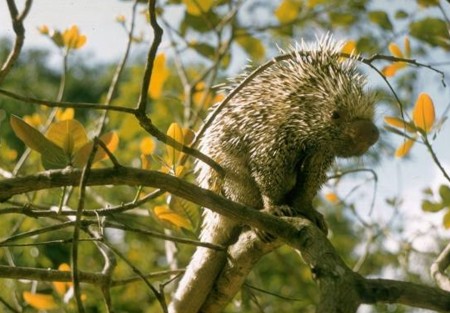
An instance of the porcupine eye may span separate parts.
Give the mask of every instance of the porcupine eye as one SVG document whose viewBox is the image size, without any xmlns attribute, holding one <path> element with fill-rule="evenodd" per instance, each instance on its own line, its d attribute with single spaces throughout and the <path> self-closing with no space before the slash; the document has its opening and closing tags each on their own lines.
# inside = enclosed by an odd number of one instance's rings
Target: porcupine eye
<svg viewBox="0 0 450 313">
<path fill-rule="evenodd" d="M 338 121 L 341 117 L 341 113 L 338 111 L 333 111 L 331 117 L 333 120 Z"/>
</svg>

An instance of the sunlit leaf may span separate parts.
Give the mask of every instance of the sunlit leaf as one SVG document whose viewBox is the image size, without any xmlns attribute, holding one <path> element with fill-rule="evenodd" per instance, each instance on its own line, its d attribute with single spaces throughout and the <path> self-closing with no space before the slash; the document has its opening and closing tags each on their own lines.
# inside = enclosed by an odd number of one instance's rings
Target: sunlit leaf
<svg viewBox="0 0 450 313">
<path fill-rule="evenodd" d="M 352 13 L 346 13 L 342 12 L 330 11 L 329 14 L 330 20 L 334 25 L 339 26 L 349 26 L 355 22 L 356 20 L 356 16 Z"/>
<path fill-rule="evenodd" d="M 352 40 L 347 40 L 349 41 L 346 41 L 341 50 L 342 53 L 351 54 L 355 52 L 356 50 L 356 41 Z"/>
<path fill-rule="evenodd" d="M 55 309 L 57 308 L 57 304 L 55 301 L 54 297 L 51 295 L 45 294 L 33 293 L 25 291 L 22 295 L 25 301 L 31 306 L 39 310 L 50 310 Z"/>
<path fill-rule="evenodd" d="M 88 142 L 88 138 L 85 130 L 82 124 L 76 120 L 72 119 L 73 120 L 65 120 L 57 122 L 51 124 L 46 134 L 47 138 L 63 149 L 67 156 L 71 157 L 73 153 L 77 151 Z"/>
<path fill-rule="evenodd" d="M 140 150 L 142 154 L 149 155 L 153 153 L 155 149 L 155 144 L 154 140 L 150 137 L 147 136 L 142 139 L 140 143 Z"/>
<path fill-rule="evenodd" d="M 146 170 L 150 170 L 151 168 L 152 159 L 151 155 L 145 154 L 141 154 L 140 156 L 141 164 L 141 168 Z"/>
<path fill-rule="evenodd" d="M 115 18 L 116 22 L 117 22 L 121 24 L 124 24 L 126 20 L 126 17 L 124 15 L 120 14 L 121 15 L 116 16 L 116 20 Z"/>
<path fill-rule="evenodd" d="M 200 220 L 200 214 L 201 210 L 200 210 L 198 205 L 179 197 L 173 196 L 171 196 L 170 199 L 169 204 L 169 208 L 174 211 L 179 213 L 188 218 L 193 227 L 192 223 L 201 221 Z"/>
<path fill-rule="evenodd" d="M 424 200 L 422 203 L 422 210 L 426 212 L 431 212 L 433 213 L 438 212 L 445 208 L 445 206 L 444 206 L 440 203 L 431 202 L 430 200 Z"/>
<path fill-rule="evenodd" d="M 414 140 L 408 139 L 406 140 L 405 140 L 395 152 L 395 156 L 398 158 L 401 158 L 407 155 L 415 142 Z"/>
<path fill-rule="evenodd" d="M 165 82 L 169 76 L 170 72 L 166 65 L 166 58 L 165 54 L 161 53 L 156 56 L 154 61 L 153 72 L 149 89 L 149 97 L 156 99 L 160 98 L 162 94 L 163 86 Z"/>
<path fill-rule="evenodd" d="M 406 130 L 406 131 L 414 133 L 416 130 L 413 124 L 412 126 L 411 123 L 405 121 L 401 119 L 396 117 L 386 116 L 384 119 L 385 123 L 398 128 Z"/>
<path fill-rule="evenodd" d="M 380 11 L 376 10 L 378 11 L 372 11 L 368 12 L 368 16 L 370 21 L 378 25 L 383 29 L 388 30 L 392 30 L 393 28 L 392 24 L 387 13 L 384 11 Z"/>
<path fill-rule="evenodd" d="M 408 36 L 405 36 L 404 40 L 404 44 L 405 56 L 406 58 L 410 58 L 411 56 L 411 50 L 410 41 Z"/>
<path fill-rule="evenodd" d="M 16 116 L 11 115 L 10 122 L 12 128 L 17 137 L 23 141 L 28 147 L 40 153 L 42 157 L 42 161 L 44 168 L 49 169 L 63 168 L 68 165 L 68 160 L 62 148 L 58 146 L 47 138 L 37 130 L 26 123 L 21 119 Z"/>
<path fill-rule="evenodd" d="M 195 137 L 195 132 L 188 128 L 183 128 L 182 131 L 183 132 L 184 144 L 187 145 L 191 144 Z"/>
<path fill-rule="evenodd" d="M 396 43 L 390 43 L 388 47 L 389 50 L 392 55 L 399 58 L 403 58 L 404 57 L 403 53 L 400 48 Z"/>
<path fill-rule="evenodd" d="M 214 4 L 214 0 L 182 0 L 186 7 L 187 12 L 192 15 L 197 16 L 201 15 L 203 11 L 205 13 L 209 11 L 213 5 Z"/>
<path fill-rule="evenodd" d="M 44 35 L 48 35 L 50 30 L 49 31 L 49 27 L 48 26 L 44 24 L 44 25 L 39 26 L 38 29 L 39 32 Z"/>
<path fill-rule="evenodd" d="M 74 119 L 74 115 L 75 113 L 73 108 L 68 108 L 64 110 L 60 109 L 58 109 L 55 116 L 56 120 L 60 121 Z"/>
<path fill-rule="evenodd" d="M 23 117 L 23 121 L 24 121 L 28 124 L 34 127 L 38 127 L 38 126 L 42 125 L 42 120 L 41 115 L 37 113 L 33 113 L 32 115 L 27 115 Z"/>
<path fill-rule="evenodd" d="M 181 227 L 186 229 L 190 229 L 193 227 L 192 226 L 189 220 L 185 217 L 169 209 L 167 205 L 164 205 L 160 206 L 155 206 L 153 210 L 155 215 L 161 220 L 166 221 L 178 227 Z"/>
<path fill-rule="evenodd" d="M 443 224 L 446 229 L 449 229 L 450 227 L 450 210 L 448 210 L 445 214 L 443 218 Z"/>
<path fill-rule="evenodd" d="M 429 132 L 433 126 L 435 119 L 435 111 L 433 101 L 427 93 L 420 93 L 416 102 L 413 112 L 413 120 L 415 125 L 419 128 L 426 132 Z"/>
<path fill-rule="evenodd" d="M 421 6 L 423 7 L 438 6 L 440 2 L 439 0 L 417 0 L 417 3 Z"/>
<path fill-rule="evenodd" d="M 394 76 L 397 72 L 397 71 L 406 67 L 407 67 L 407 64 L 403 62 L 396 62 L 394 63 L 384 67 L 382 70 L 383 75 L 387 76 L 385 77 L 390 77 Z"/>
<path fill-rule="evenodd" d="M 286 24 L 292 22 L 298 17 L 300 9 L 300 3 L 299 1 L 291 0 L 283 0 L 279 6 L 275 9 L 275 15 L 281 24 Z"/>
<path fill-rule="evenodd" d="M 331 203 L 334 204 L 338 203 L 340 201 L 339 198 L 336 193 L 333 192 L 329 192 L 324 195 L 325 199 Z"/>
<path fill-rule="evenodd" d="M 448 31 L 447 23 L 443 20 L 438 18 L 428 17 L 421 20 L 414 22 L 410 23 L 409 27 L 409 31 L 410 35 L 433 46 L 438 46 L 448 50 L 450 49 L 450 35 Z"/>
<path fill-rule="evenodd" d="M 52 283 L 55 290 L 60 296 L 63 296 L 67 291 L 73 284 L 72 282 L 60 282 L 54 281 Z M 71 269 L 69 265 L 65 263 L 62 263 L 58 268 L 59 271 L 71 271 Z"/>
<path fill-rule="evenodd" d="M 74 25 L 62 32 L 62 36 L 63 42 L 65 47 L 69 49 L 78 49 L 82 47 L 86 43 L 87 39 L 88 38 L 84 35 L 80 34 L 78 26 Z"/>
<path fill-rule="evenodd" d="M 62 35 L 61 32 L 60 32 L 56 30 L 51 30 L 49 34 L 50 36 L 50 37 L 55 44 L 56 46 L 60 47 L 64 47 L 64 40 Z"/>
<path fill-rule="evenodd" d="M 175 140 L 180 143 L 183 143 L 184 141 L 183 135 L 183 131 L 179 124 L 175 123 L 172 123 L 169 127 L 167 133 L 167 135 L 171 137 Z M 166 145 L 167 157 L 167 161 L 169 165 L 174 165 L 178 162 L 181 152 L 178 150 L 169 145 Z"/>
<path fill-rule="evenodd" d="M 256 60 L 260 60 L 264 58 L 265 56 L 265 50 L 264 46 L 260 40 L 250 35 L 242 35 L 244 36 L 239 36 L 236 40 L 236 41 L 252 59 Z"/>
<path fill-rule="evenodd" d="M 439 188 L 439 195 L 440 195 L 442 199 L 442 203 L 447 206 L 450 207 L 450 187 L 447 185 L 441 185 Z"/>
<path fill-rule="evenodd" d="M 75 153 L 72 160 L 72 164 L 74 167 L 81 168 L 86 164 L 88 160 L 93 147 L 93 142 L 88 142 Z M 110 132 L 98 137 L 106 146 L 110 152 L 114 152 L 117 148 L 119 143 L 119 138 L 116 132 Z M 108 157 L 107 153 L 104 151 L 102 147 L 98 147 L 92 163 L 95 163 L 104 159 Z"/>
</svg>

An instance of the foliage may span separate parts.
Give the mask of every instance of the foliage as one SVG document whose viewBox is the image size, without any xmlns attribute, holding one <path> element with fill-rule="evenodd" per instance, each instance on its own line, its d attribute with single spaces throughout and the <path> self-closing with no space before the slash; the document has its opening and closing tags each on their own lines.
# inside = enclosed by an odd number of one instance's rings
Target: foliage
<svg viewBox="0 0 450 313">
<path fill-rule="evenodd" d="M 374 205 L 365 199 L 377 196 L 377 176 L 367 168 L 381 167 L 395 156 L 405 162 L 421 150 L 412 146 L 419 142 L 430 155 L 428 166 L 434 166 L 446 181 L 433 191 L 432 181 L 422 196 L 422 214 L 445 212 L 440 217 L 445 228 L 450 228 L 450 178 L 432 144 L 445 128 L 448 110 L 434 87 L 440 84 L 445 67 L 436 65 L 435 55 L 445 55 L 450 48 L 449 26 L 445 1 L 417 0 L 405 9 L 395 5 L 384 6 L 369 0 L 326 1 L 320 0 L 238 1 L 220 0 L 167 0 L 157 4 L 157 18 L 164 29 L 164 44 L 153 57 L 153 74 L 147 87 L 144 82 L 146 59 L 141 55 L 131 58 L 125 54 L 123 64 L 91 64 L 83 52 L 90 40 L 76 24 L 60 30 L 43 25 L 34 25 L 62 54 L 54 54 L 44 49 L 26 49 L 21 51 L 14 66 L 0 82 L 0 175 L 4 180 L 37 173 L 44 170 L 68 170 L 127 166 L 166 173 L 193 183 L 193 159 L 187 151 L 180 151 L 180 145 L 193 146 L 207 110 L 225 97 L 217 87 L 251 59 L 255 66 L 276 55 L 276 44 L 284 48 L 299 38 L 312 39 L 314 35 L 328 31 L 346 40 L 341 53 L 361 56 L 367 61 L 371 87 L 381 95 L 380 105 L 385 124 L 381 140 L 363 167 L 356 161 L 333 169 L 323 197 L 316 198 L 316 206 L 325 212 L 332 231 L 331 240 L 346 262 L 363 275 L 383 275 L 392 271 L 400 279 L 417 279 L 429 263 L 418 271 L 413 264 L 423 256 L 401 232 L 410 225 L 401 222 L 401 196 L 377 200 L 378 205 L 385 200 L 386 217 L 378 219 L 371 213 Z M 104 312 L 113 308 L 118 312 L 159 312 L 164 301 L 154 286 L 159 283 L 167 301 L 170 296 L 171 280 L 188 261 L 194 247 L 162 240 L 182 237 L 194 240 L 199 232 L 201 211 L 198 205 L 159 189 L 139 186 L 83 186 L 81 180 L 79 186 L 37 190 L 17 195 L 0 203 L 0 259 L 2 264 L 12 267 L 50 268 L 73 273 L 74 261 L 80 270 L 92 273 L 111 270 L 111 280 L 99 288 L 94 284 L 82 285 L 79 295 L 76 282 L 38 279 L 0 281 L 0 306 L 19 312 L 30 308 L 51 312 L 76 311 L 82 304 L 88 312 Z M 228 312 L 275 311 L 293 311 L 312 312 L 318 296 L 311 272 L 288 247 L 283 247 L 262 260 L 254 269 L 242 291 L 228 308 Z M 150 45 L 154 37 L 148 22 L 149 14 L 143 1 L 130 2 L 131 18 L 123 11 L 115 20 L 125 31 L 123 45 L 131 49 Z M 132 112 L 142 97 L 147 103 L 144 114 L 161 134 L 155 136 Z M 7 38 L 0 41 L 0 60 L 4 64 L 16 38 Z M 391 312 L 415 312 L 407 307 L 392 305 Z M 386 312 L 384 304 L 371 307 L 372 312 Z M 437 246 L 442 246 L 442 237 L 430 236 Z M 425 71 L 430 79 L 424 84 L 420 79 Z M 25 98 L 9 96 L 1 90 L 10 91 Z M 74 232 L 78 229 L 81 236 L 74 242 Z M 80 247 L 75 260 L 73 246 Z M 143 29 L 138 37 L 135 24 Z M 60 66 L 49 65 L 56 58 Z M 371 85 L 380 76 L 382 83 Z M 169 272 L 150 275 L 164 270 Z"/>
</svg>

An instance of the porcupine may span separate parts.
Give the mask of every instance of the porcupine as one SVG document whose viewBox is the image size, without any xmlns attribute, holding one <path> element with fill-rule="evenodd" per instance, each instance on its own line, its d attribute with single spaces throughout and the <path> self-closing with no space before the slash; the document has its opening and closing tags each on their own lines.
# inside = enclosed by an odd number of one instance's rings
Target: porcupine
<svg viewBox="0 0 450 313">
<path fill-rule="evenodd" d="M 342 44 L 335 41 L 329 36 L 325 36 L 313 44 L 300 44 L 292 48 L 293 57 L 276 63 L 261 73 L 246 85 L 218 114 L 201 140 L 200 151 L 209 156 L 222 166 L 225 172 L 223 178 L 202 162 L 197 162 L 198 179 L 201 187 L 212 190 L 232 200 L 253 208 L 279 215 L 302 216 L 307 217 L 326 233 L 327 227 L 322 215 L 313 208 L 312 201 L 326 179 L 326 174 L 336 157 L 350 157 L 363 155 L 378 139 L 379 133 L 372 120 L 374 115 L 374 95 L 365 90 L 366 77 L 357 71 L 355 59 L 342 59 L 339 53 Z M 226 262 L 227 253 L 198 247 L 180 283 L 169 308 L 169 313 L 198 313 Z M 200 240 L 230 247 L 236 240 L 243 227 L 239 223 L 205 208 Z M 231 90 L 240 83 L 246 74 L 242 74 L 228 89 Z"/>
</svg>

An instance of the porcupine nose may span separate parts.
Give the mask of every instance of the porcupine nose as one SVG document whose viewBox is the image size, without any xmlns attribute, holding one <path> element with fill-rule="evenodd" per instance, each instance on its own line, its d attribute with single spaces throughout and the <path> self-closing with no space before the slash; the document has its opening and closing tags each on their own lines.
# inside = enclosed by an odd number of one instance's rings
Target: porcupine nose
<svg viewBox="0 0 450 313">
<path fill-rule="evenodd" d="M 354 151 L 356 155 L 360 155 L 366 152 L 372 145 L 376 143 L 379 137 L 379 132 L 377 128 L 371 121 L 367 120 L 358 120 L 353 123 L 352 127 L 354 131 L 354 135 L 353 139 L 355 144 Z"/>
</svg>

